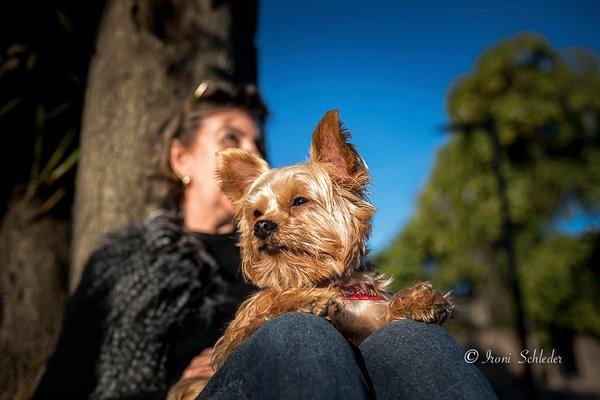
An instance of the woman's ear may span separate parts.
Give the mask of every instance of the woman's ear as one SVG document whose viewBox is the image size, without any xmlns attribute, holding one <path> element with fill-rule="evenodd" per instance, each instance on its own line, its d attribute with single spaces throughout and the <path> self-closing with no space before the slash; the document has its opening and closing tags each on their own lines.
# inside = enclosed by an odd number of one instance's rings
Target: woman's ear
<svg viewBox="0 0 600 400">
<path fill-rule="evenodd" d="M 184 176 L 188 175 L 189 152 L 179 139 L 172 139 L 170 143 L 169 152 L 169 162 L 172 170 L 180 179 Z"/>
</svg>

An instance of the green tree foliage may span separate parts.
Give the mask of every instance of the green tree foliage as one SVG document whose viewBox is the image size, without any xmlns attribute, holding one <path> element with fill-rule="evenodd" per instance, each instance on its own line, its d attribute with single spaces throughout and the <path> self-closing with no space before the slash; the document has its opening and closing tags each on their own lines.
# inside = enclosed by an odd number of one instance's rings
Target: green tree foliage
<svg viewBox="0 0 600 400">
<path fill-rule="evenodd" d="M 78 2 L 74 1 L 42 2 L 29 0 L 5 4 L 0 15 L 0 86 L 0 130 L 4 141 L 0 151 L 0 168 L 4 172 L 0 178 L 0 220 L 11 199 L 37 197 L 41 202 L 37 215 L 50 213 L 61 219 L 70 219 L 76 163 L 78 159 L 79 132 L 85 86 L 89 60 L 94 50 L 95 31 L 101 15 L 103 1 Z"/>
<path fill-rule="evenodd" d="M 419 198 L 415 213 L 394 242 L 376 257 L 383 270 L 395 276 L 400 284 L 423 278 L 433 279 L 439 286 L 456 289 L 457 295 L 485 297 L 490 287 L 507 285 L 506 261 L 501 250 L 502 224 L 500 195 L 494 173 L 494 135 L 499 141 L 499 155 L 507 184 L 506 192 L 513 229 L 519 276 L 527 315 L 541 332 L 551 325 L 600 334 L 600 295 L 599 262 L 600 236 L 593 227 L 569 234 L 560 229 L 560 221 L 578 216 L 585 221 L 597 220 L 600 213 L 600 69 L 597 57 L 581 49 L 560 53 L 541 36 L 534 34 L 521 34 L 505 40 L 483 53 L 472 72 L 456 81 L 449 93 L 447 103 L 450 130 L 454 133 L 439 152 L 431 175 Z M 505 306 L 497 301 L 490 308 Z"/>
</svg>

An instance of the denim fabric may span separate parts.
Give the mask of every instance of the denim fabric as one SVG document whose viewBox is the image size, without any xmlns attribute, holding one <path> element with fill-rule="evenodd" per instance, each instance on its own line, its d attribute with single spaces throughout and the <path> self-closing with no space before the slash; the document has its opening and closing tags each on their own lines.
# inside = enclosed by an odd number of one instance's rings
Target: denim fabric
<svg viewBox="0 0 600 400">
<path fill-rule="evenodd" d="M 495 396 L 487 381 L 475 366 L 464 362 L 462 350 L 441 327 L 407 320 L 395 322 L 382 328 L 369 337 L 356 349 L 326 320 L 311 314 L 288 313 L 267 322 L 240 346 L 220 370 L 212 378 L 198 399 L 203 400 L 258 399 L 264 400 L 279 399 L 293 400 L 298 399 L 345 399 L 493 399 Z"/>
<path fill-rule="evenodd" d="M 495 399 L 496 397 L 491 387 L 478 368 L 464 361 L 464 352 L 453 339 L 441 326 L 416 322 L 412 320 L 401 320 L 392 323 L 381 328 L 366 339 L 359 347 L 374 387 L 377 399 Z"/>
</svg>

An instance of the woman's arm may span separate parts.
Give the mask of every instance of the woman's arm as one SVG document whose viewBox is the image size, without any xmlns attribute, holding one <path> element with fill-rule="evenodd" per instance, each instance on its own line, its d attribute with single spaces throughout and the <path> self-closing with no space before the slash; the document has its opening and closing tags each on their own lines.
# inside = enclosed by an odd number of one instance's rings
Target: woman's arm
<svg viewBox="0 0 600 400">
<path fill-rule="evenodd" d="M 38 400 L 45 399 L 86 399 L 93 389 L 96 383 L 95 367 L 103 335 L 103 329 L 102 324 L 105 319 L 107 311 L 105 306 L 106 294 L 105 288 L 92 289 L 94 279 L 98 276 L 97 271 L 102 265 L 102 257 L 100 252 L 96 252 L 90 257 L 79 286 L 69 302 L 66 318 L 54 353 L 47 364 L 46 371 L 32 399 Z"/>
</svg>

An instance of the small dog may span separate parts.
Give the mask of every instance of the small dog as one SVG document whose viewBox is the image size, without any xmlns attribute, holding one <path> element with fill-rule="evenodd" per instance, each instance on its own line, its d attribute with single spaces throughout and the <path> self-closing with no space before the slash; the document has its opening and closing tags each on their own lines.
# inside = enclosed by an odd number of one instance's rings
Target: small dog
<svg viewBox="0 0 600 400">
<path fill-rule="evenodd" d="M 382 326 L 393 321 L 407 318 L 425 322 L 441 324 L 451 316 L 453 305 L 449 296 L 436 293 L 428 283 L 420 283 L 394 295 L 387 290 L 391 280 L 365 265 L 366 243 L 371 231 L 371 220 L 376 210 L 366 199 L 366 190 L 370 177 L 365 163 L 348 141 L 349 135 L 341 125 L 338 110 L 325 113 L 313 134 L 309 160 L 303 164 L 275 169 L 270 169 L 265 161 L 239 149 L 228 149 L 218 154 L 217 172 L 221 180 L 223 190 L 236 206 L 236 215 L 240 237 L 243 275 L 261 289 L 241 304 L 233 320 L 215 346 L 213 362 L 216 369 L 220 368 L 239 345 L 268 320 L 290 311 L 313 313 L 328 319 L 355 346 Z M 198 388 L 204 384 L 197 381 Z"/>
</svg>

